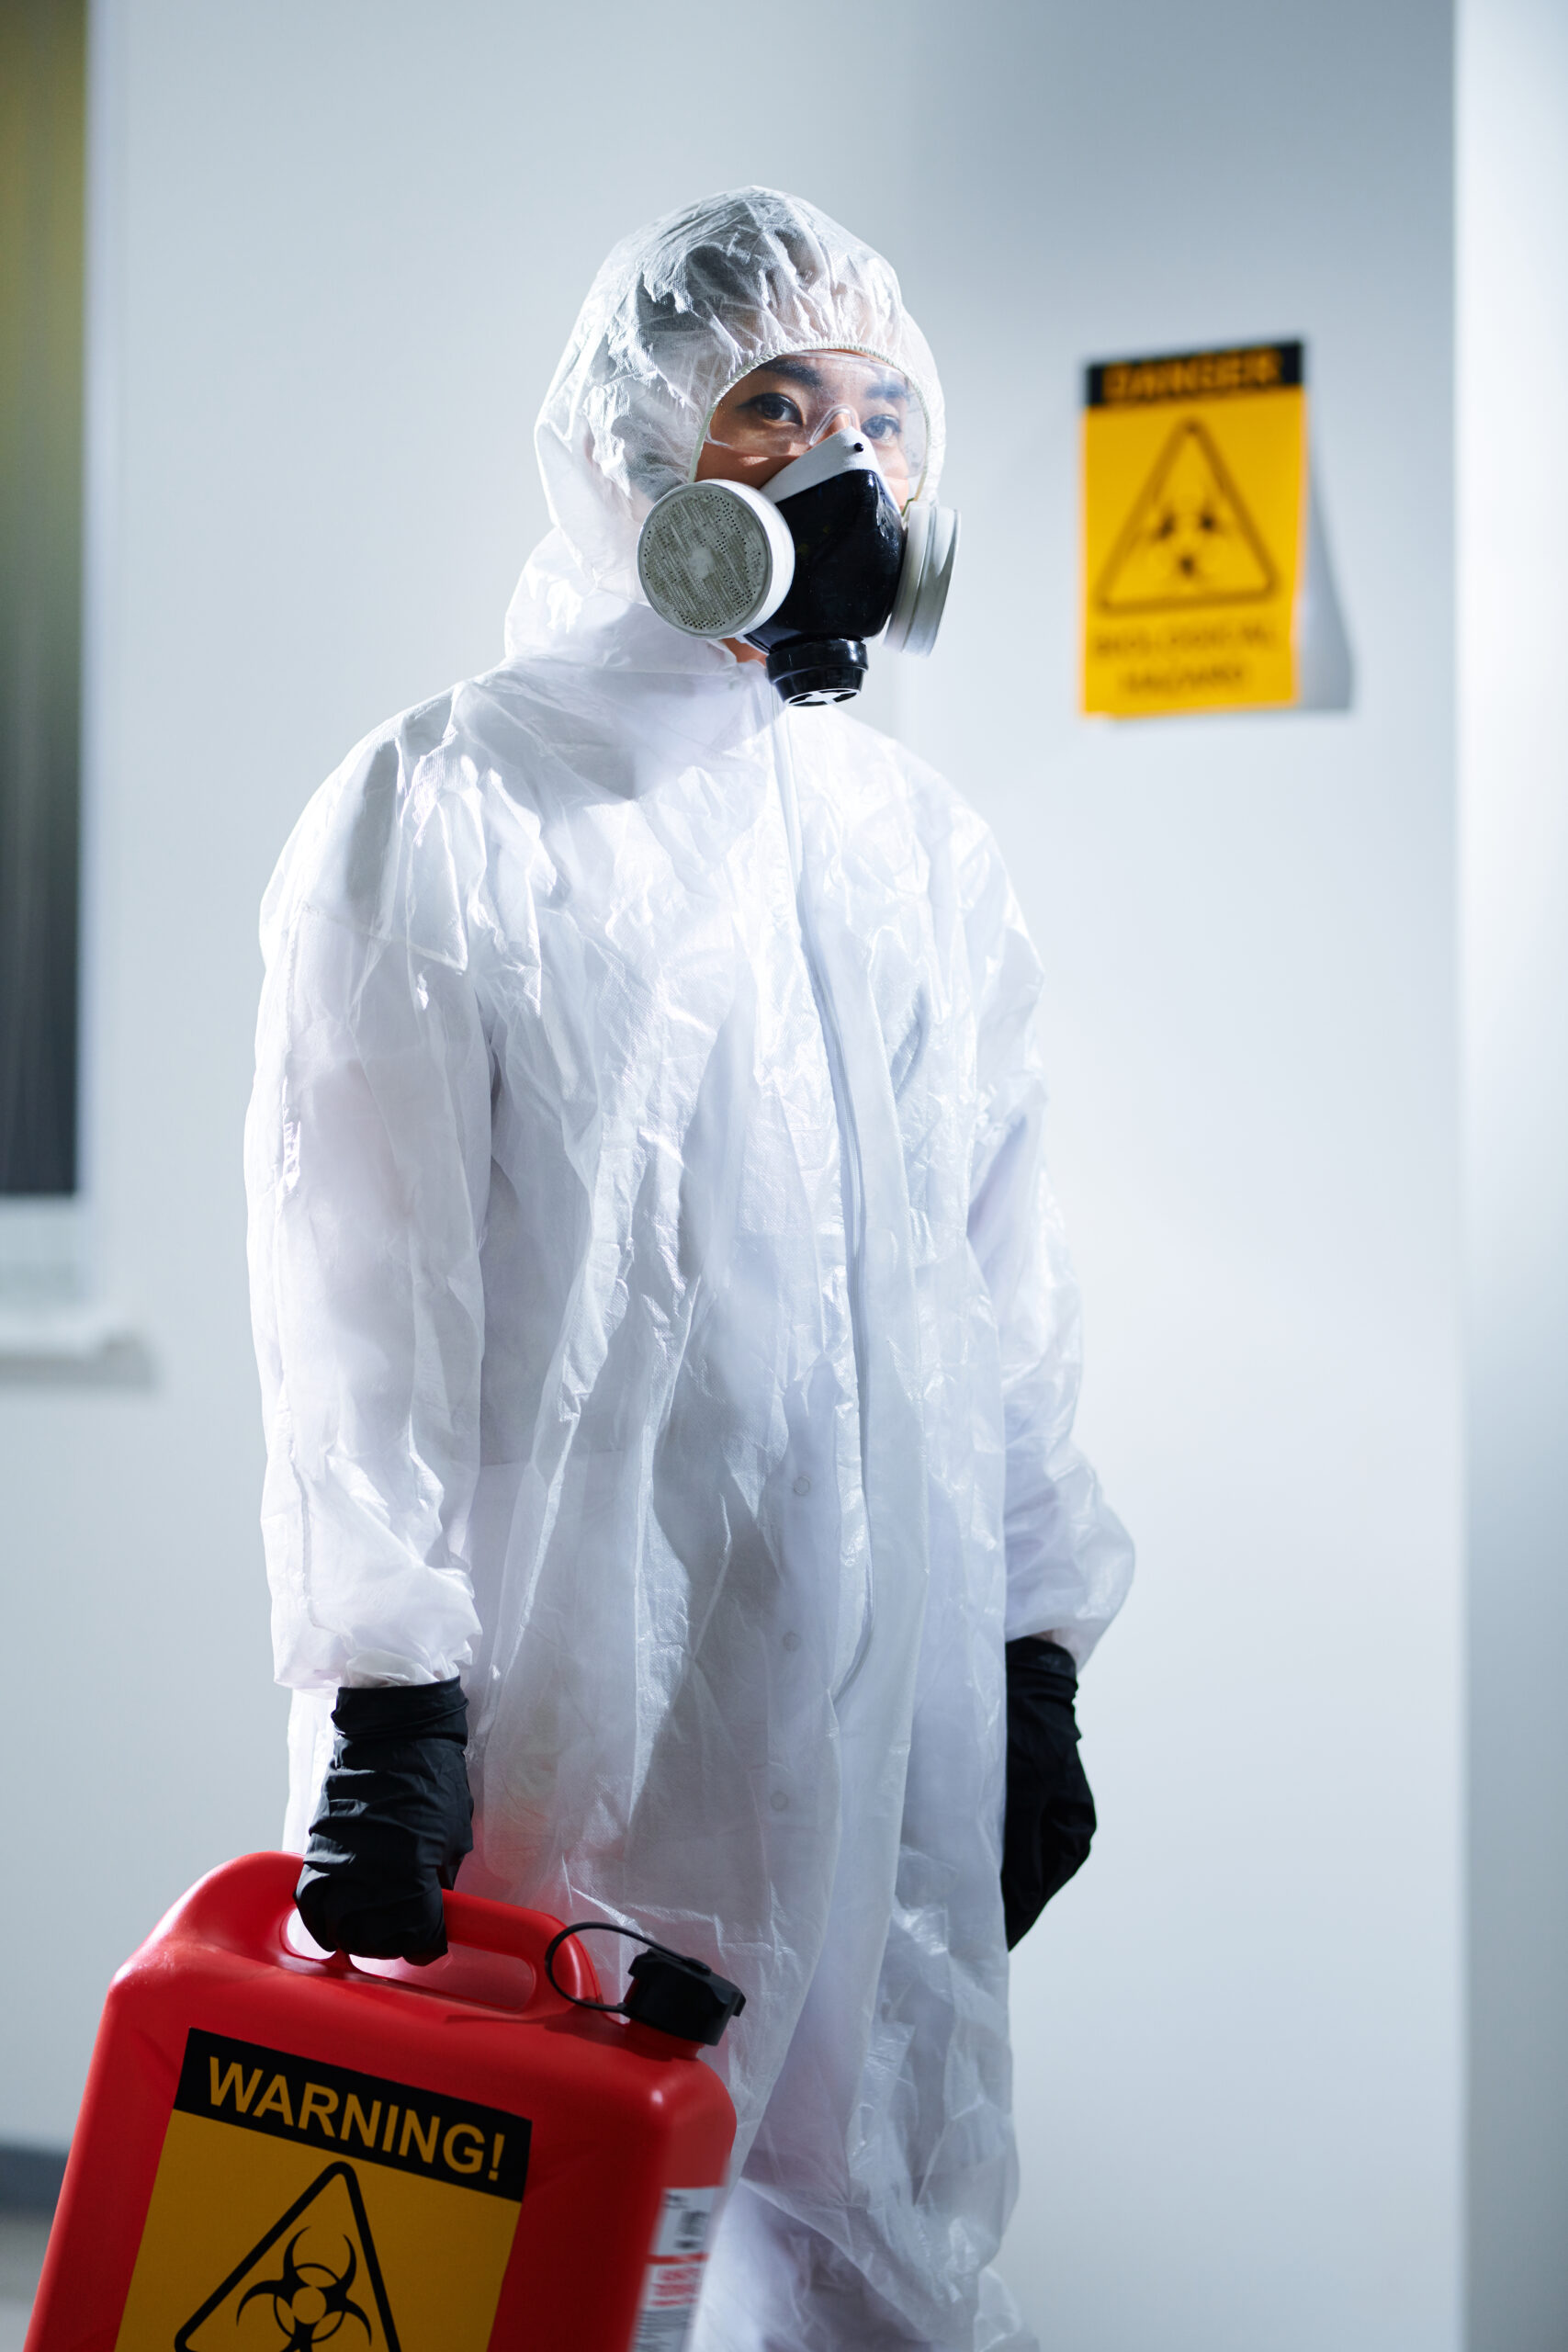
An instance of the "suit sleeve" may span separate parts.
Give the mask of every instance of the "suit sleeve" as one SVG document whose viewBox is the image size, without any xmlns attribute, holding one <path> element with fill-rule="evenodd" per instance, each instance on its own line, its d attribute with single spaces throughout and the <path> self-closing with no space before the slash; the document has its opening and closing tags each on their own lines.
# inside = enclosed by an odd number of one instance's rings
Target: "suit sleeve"
<svg viewBox="0 0 1568 2352">
<path fill-rule="evenodd" d="M 253 1315 L 264 1398 L 267 1457 L 263 1511 L 278 1680 L 296 1689 L 446 1679 L 469 1662 L 478 1624 L 463 1549 L 478 1466 L 484 1313 L 479 1256 L 490 1170 L 490 1060 L 468 966 L 450 933 L 417 944 L 408 925 L 360 927 L 355 905 L 334 904 L 307 878 L 273 886 L 267 975 L 259 1019 L 256 1079 L 245 1136 Z M 294 854 L 310 864 L 309 839 Z"/>
</svg>

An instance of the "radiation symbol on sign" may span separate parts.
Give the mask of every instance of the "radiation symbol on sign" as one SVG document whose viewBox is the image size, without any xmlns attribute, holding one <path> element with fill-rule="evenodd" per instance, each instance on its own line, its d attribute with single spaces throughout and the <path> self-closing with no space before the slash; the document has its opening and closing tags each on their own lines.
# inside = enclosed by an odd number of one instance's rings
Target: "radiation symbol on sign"
<svg viewBox="0 0 1568 2352">
<path fill-rule="evenodd" d="M 1213 440 L 1201 422 L 1190 418 L 1176 425 L 1138 497 L 1096 585 L 1096 604 L 1106 612 L 1129 615 L 1248 602 L 1269 597 L 1278 585 L 1276 570 Z"/>
<path fill-rule="evenodd" d="M 349 2164 L 332 2163 L 262 2237 L 175 2337 L 175 2352 L 400 2352 L 357 2178 Z"/>
</svg>

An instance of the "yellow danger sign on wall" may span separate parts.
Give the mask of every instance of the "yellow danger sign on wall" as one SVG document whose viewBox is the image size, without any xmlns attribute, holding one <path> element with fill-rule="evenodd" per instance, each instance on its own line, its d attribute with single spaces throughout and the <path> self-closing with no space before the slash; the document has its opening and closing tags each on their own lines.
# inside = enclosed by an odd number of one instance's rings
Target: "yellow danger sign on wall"
<svg viewBox="0 0 1568 2352">
<path fill-rule="evenodd" d="M 486 2352 L 518 2219 L 527 2170 L 530 2123 L 514 2115 L 256 2045 L 191 2031 L 115 2352 L 305 2352 L 305 2346 L 363 2352 Z"/>
<path fill-rule="evenodd" d="M 1124 717 L 1287 705 L 1297 699 L 1296 615 L 1305 537 L 1307 446 L 1303 345 L 1290 342 L 1094 364 L 1086 372 L 1083 442 L 1082 705 L 1086 712 Z"/>
</svg>

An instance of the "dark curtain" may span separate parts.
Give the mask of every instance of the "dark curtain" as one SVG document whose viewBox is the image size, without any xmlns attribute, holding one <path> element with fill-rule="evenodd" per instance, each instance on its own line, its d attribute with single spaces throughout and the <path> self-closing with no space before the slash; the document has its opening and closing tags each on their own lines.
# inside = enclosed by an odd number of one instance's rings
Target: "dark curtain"
<svg viewBox="0 0 1568 2352">
<path fill-rule="evenodd" d="M 0 0 L 0 1195 L 65 1195 L 76 1190 L 82 581 L 85 0 Z"/>
</svg>

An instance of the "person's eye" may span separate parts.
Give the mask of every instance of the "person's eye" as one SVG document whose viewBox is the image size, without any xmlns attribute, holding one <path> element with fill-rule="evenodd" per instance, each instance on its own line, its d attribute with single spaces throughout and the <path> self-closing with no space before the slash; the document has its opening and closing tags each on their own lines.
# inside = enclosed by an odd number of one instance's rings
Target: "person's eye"
<svg viewBox="0 0 1568 2352">
<path fill-rule="evenodd" d="M 755 396 L 745 405 L 760 421 L 799 425 L 803 422 L 801 412 L 792 399 L 780 392 L 763 392 Z"/>
<path fill-rule="evenodd" d="M 903 430 L 902 420 L 895 414 L 887 413 L 871 417 L 863 421 L 862 429 L 873 442 L 891 443 L 901 438 Z"/>
</svg>

